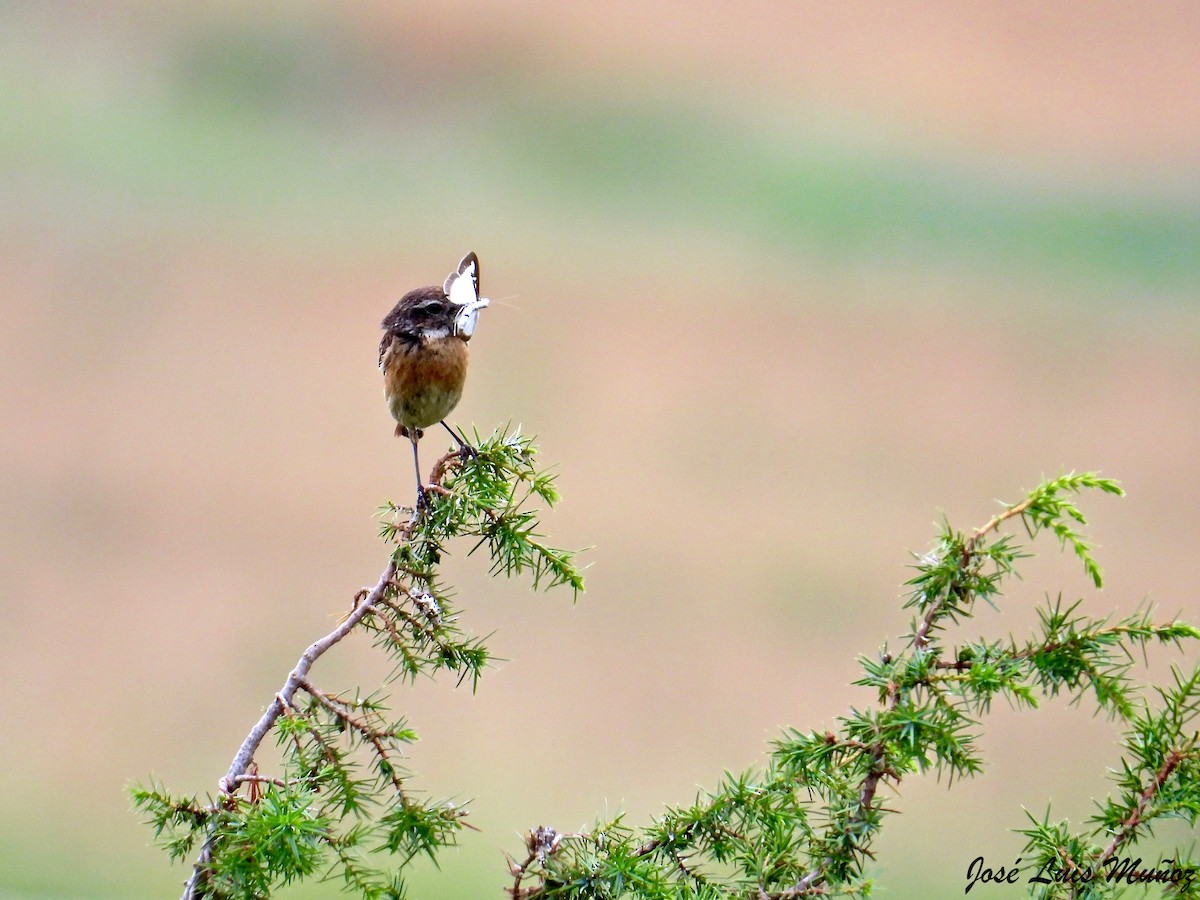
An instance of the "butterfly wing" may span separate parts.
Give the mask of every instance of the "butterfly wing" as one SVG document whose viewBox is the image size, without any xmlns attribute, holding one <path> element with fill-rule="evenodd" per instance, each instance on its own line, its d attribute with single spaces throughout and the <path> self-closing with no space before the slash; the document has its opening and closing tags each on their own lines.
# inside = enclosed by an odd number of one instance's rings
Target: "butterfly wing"
<svg viewBox="0 0 1200 900">
<path fill-rule="evenodd" d="M 451 302 L 459 306 L 474 305 L 478 300 L 478 287 L 479 267 L 478 260 L 474 252 L 469 252 L 460 262 L 456 270 L 447 277 L 444 284 L 444 292 Z"/>
<path fill-rule="evenodd" d="M 479 266 L 478 260 L 474 252 L 470 252 L 462 260 L 456 270 L 449 275 L 444 284 L 444 291 L 450 302 L 460 307 L 455 320 L 455 332 L 467 339 L 473 335 L 477 319 L 478 310 L 487 306 L 489 302 L 487 298 L 480 298 L 478 292 Z"/>
</svg>

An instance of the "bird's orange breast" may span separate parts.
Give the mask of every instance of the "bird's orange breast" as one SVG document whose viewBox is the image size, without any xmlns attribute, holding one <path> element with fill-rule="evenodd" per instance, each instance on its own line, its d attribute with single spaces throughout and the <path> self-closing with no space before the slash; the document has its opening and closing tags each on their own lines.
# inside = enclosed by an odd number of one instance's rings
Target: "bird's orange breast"
<svg viewBox="0 0 1200 900">
<path fill-rule="evenodd" d="M 408 345 L 394 339 L 384 355 L 385 396 L 394 420 L 407 428 L 424 429 L 444 419 L 457 404 L 462 395 L 467 370 L 468 352 L 466 343 L 455 335 Z"/>
</svg>

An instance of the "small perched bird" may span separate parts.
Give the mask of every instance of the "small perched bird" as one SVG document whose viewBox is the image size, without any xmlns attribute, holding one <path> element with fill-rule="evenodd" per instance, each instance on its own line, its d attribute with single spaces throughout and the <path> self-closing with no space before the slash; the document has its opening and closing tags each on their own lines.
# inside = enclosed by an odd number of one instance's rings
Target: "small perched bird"
<svg viewBox="0 0 1200 900">
<path fill-rule="evenodd" d="M 417 482 L 417 509 L 424 506 L 425 498 L 417 446 L 424 429 L 440 422 L 450 433 L 461 448 L 466 450 L 467 444 L 444 420 L 457 404 L 463 392 L 468 364 L 467 343 L 473 334 L 479 310 L 489 305 L 488 299 L 479 297 L 479 262 L 474 252 L 469 252 L 441 286 L 429 286 L 416 289 L 405 294 L 381 323 L 384 332 L 379 349 L 379 366 L 384 375 L 385 395 L 391 414 L 397 423 L 395 435 L 408 437 L 412 443 Z"/>
</svg>

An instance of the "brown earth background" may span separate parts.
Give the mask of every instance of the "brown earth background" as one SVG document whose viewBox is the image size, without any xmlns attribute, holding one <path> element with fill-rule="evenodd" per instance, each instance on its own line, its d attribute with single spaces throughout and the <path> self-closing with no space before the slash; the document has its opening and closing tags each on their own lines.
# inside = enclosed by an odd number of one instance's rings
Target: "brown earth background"
<svg viewBox="0 0 1200 900">
<path fill-rule="evenodd" d="M 178 792 L 209 790 L 296 656 L 384 566 L 373 510 L 412 491 L 407 449 L 393 438 L 374 361 L 378 321 L 404 289 L 439 280 L 466 249 L 478 252 L 490 307 L 476 337 L 469 389 L 454 418 L 487 431 L 510 420 L 537 434 L 566 499 L 543 523 L 553 543 L 593 547 L 582 601 L 487 579 L 485 561 L 458 553 L 448 565 L 473 631 L 502 659 L 476 691 L 432 681 L 393 694 L 421 736 L 410 761 L 422 791 L 472 801 L 476 832 L 413 878 L 419 898 L 498 897 L 522 832 L 541 823 L 572 831 L 623 809 L 633 824 L 762 759 L 780 727 L 822 728 L 871 697 L 854 686 L 856 658 L 905 633 L 900 587 L 940 514 L 967 529 L 1046 475 L 1091 468 L 1121 479 L 1130 496 L 1085 500 L 1109 583 L 1100 594 L 1046 541 L 1004 604 L 963 633 L 1026 634 L 1037 601 L 1060 592 L 1097 614 L 1131 612 L 1144 598 L 1195 619 L 1200 383 L 1200 6 L 1190 2 L 632 3 L 570 6 L 536 1 L 499 4 L 0 4 L 0 681 L 4 697 L 0 744 L 0 898 L 175 897 L 181 880 L 127 807 L 126 782 L 155 775 Z M 1106 791 L 1119 733 L 1088 710 L 1053 701 L 1036 713 L 997 709 L 985 724 L 986 773 L 967 784 L 905 783 L 874 870 L 891 897 L 959 897 L 971 858 L 1012 861 L 1026 810 L 1079 820 Z M 331 687 L 376 683 L 387 668 L 361 641 L 320 662 L 319 679 Z M 280 893 L 295 898 L 338 896 L 328 884 Z M 977 887 L 982 899 L 1021 895 L 1017 888 Z"/>
</svg>

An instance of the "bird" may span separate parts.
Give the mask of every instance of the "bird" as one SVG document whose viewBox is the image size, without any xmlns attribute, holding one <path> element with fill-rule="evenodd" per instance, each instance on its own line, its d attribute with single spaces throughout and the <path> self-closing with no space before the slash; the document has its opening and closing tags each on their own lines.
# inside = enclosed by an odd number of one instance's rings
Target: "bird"
<svg viewBox="0 0 1200 900">
<path fill-rule="evenodd" d="M 490 300 L 479 296 L 479 263 L 475 252 L 468 252 L 440 287 L 431 285 L 408 291 L 382 320 L 383 336 L 380 343 L 378 363 L 384 377 L 384 393 L 391 415 L 396 420 L 395 436 L 409 438 L 412 445 L 417 487 L 417 510 L 425 508 L 426 500 L 418 454 L 418 443 L 425 429 L 440 422 L 450 432 L 462 452 L 470 452 L 469 444 L 444 421 L 462 397 L 468 366 L 468 343 L 474 332 L 479 310 L 487 306 Z"/>
</svg>

